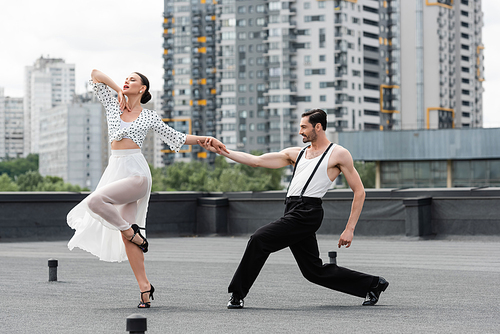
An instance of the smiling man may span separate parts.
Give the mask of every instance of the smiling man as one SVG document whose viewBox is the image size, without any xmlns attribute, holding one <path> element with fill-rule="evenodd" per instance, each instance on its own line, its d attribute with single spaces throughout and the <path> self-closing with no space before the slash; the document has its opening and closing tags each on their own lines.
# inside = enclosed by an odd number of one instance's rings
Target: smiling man
<svg viewBox="0 0 500 334">
<path fill-rule="evenodd" d="M 238 151 L 221 152 L 224 156 L 240 163 L 255 167 L 280 168 L 289 165 L 295 166 L 291 182 L 287 191 L 285 213 L 281 218 L 260 228 L 251 236 L 241 261 L 227 290 L 232 294 L 227 307 L 231 309 L 243 308 L 245 298 L 270 254 L 284 248 L 289 247 L 304 277 L 311 282 L 334 290 L 365 298 L 364 306 L 372 306 L 377 303 L 381 292 L 385 291 L 389 284 L 384 278 L 358 272 L 332 264 L 323 264 L 320 258 L 316 237 L 316 232 L 321 225 L 324 213 L 321 200 L 341 171 L 354 194 L 350 215 L 345 228 L 338 241 L 338 247 L 346 246 L 348 248 L 353 240 L 354 230 L 363 206 L 365 195 L 364 187 L 358 174 L 353 165 L 353 160 L 348 150 L 329 141 L 326 136 L 327 116 L 323 110 L 314 109 L 302 114 L 299 133 L 303 138 L 303 142 L 311 144 L 303 148 L 297 147 L 287 148 L 279 152 L 256 156 Z M 213 152 L 217 150 L 209 144 L 199 144 Z"/>
</svg>

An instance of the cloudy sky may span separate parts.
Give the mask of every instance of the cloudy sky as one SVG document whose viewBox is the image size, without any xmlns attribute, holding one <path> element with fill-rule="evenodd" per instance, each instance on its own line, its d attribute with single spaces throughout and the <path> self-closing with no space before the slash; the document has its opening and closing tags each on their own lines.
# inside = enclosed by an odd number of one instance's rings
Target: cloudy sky
<svg viewBox="0 0 500 334">
<path fill-rule="evenodd" d="M 76 65 L 76 85 L 77 93 L 83 92 L 91 70 L 97 68 L 102 70 L 120 83 L 131 71 L 138 71 L 147 75 L 153 90 L 161 89 L 163 72 L 162 43 L 163 1 L 159 0 L 136 1 L 126 0 L 117 1 L 95 0 L 78 1 L 60 0 L 16 0 L 2 3 L 0 7 L 0 87 L 5 88 L 5 96 L 23 97 L 24 67 L 31 64 L 42 55 L 46 57 L 62 58 Z M 494 96 L 500 93 L 500 43 L 498 39 L 500 35 L 500 0 L 483 0 L 484 23 L 483 36 L 485 63 L 484 123 L 484 127 L 500 127 L 500 100 Z"/>
</svg>

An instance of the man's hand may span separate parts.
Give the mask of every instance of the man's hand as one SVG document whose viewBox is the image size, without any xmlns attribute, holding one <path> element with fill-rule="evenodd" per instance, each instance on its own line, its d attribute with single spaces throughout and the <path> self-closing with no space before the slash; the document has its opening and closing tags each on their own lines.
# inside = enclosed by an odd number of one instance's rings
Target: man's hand
<svg viewBox="0 0 500 334">
<path fill-rule="evenodd" d="M 349 248 L 352 242 L 353 238 L 353 231 L 349 230 L 346 229 L 341 235 L 339 239 L 338 246 L 339 249 L 342 246 L 346 246 L 346 248 Z"/>
<path fill-rule="evenodd" d="M 212 137 L 208 137 L 202 142 L 199 140 L 197 141 L 200 146 L 207 150 L 211 152 L 220 154 L 222 150 L 228 154 L 229 154 L 229 152 L 224 144 L 218 140 Z"/>
</svg>

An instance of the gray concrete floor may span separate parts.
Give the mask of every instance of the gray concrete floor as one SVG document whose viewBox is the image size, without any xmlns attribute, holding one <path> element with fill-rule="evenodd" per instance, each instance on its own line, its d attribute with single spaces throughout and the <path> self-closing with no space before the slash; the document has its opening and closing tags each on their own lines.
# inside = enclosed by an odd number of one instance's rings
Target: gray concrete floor
<svg viewBox="0 0 500 334">
<path fill-rule="evenodd" d="M 150 250 L 146 255 L 147 273 L 156 290 L 152 309 L 142 310 L 136 309 L 139 299 L 138 288 L 128 263 L 106 263 L 81 250 L 68 251 L 65 242 L 29 242 L 0 243 L 0 333 L 125 333 L 126 317 L 137 312 L 147 318 L 149 333 L 369 333 L 500 333 L 500 238 L 470 238 L 422 241 L 399 238 L 356 238 L 350 249 L 336 250 L 337 236 L 319 236 L 319 242 L 323 260 L 328 261 L 327 251 L 338 250 L 338 265 L 386 278 L 391 283 L 376 307 L 361 307 L 363 299 L 332 291 L 309 283 L 301 275 L 288 249 L 272 254 L 245 301 L 245 310 L 226 310 L 228 284 L 246 245 L 247 237 L 164 238 L 150 239 Z M 48 282 L 48 258 L 59 259 L 58 282 Z"/>
</svg>

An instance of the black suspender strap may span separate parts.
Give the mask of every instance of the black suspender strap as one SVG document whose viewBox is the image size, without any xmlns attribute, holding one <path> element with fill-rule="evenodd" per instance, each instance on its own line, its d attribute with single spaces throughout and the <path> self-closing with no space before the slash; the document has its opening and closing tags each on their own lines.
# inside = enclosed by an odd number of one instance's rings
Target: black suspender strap
<svg viewBox="0 0 500 334">
<path fill-rule="evenodd" d="M 289 184 L 287 188 L 287 194 L 288 192 L 288 191 L 296 171 L 298 164 L 299 161 L 302 156 L 307 148 L 311 146 L 306 146 L 300 151 L 298 156 L 296 160 L 292 175 L 291 179 L 290 180 Z"/>
<path fill-rule="evenodd" d="M 333 143 L 330 143 L 330 144 L 323 154 L 315 168 L 311 174 L 304 187 L 301 192 L 300 197 L 302 198 L 305 191 L 312 179 L 320 165 L 322 161 L 331 147 L 332 147 Z M 297 167 L 297 164 L 296 165 Z"/>
</svg>

